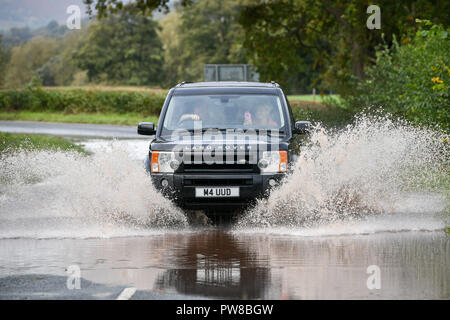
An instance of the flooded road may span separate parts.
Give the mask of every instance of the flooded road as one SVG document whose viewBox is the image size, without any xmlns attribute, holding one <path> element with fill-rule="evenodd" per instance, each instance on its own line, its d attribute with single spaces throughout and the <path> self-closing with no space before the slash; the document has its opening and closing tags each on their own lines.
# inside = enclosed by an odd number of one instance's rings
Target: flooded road
<svg viewBox="0 0 450 320">
<path fill-rule="evenodd" d="M 1 271 L 0 288 L 9 286 L 4 277 L 38 274 L 61 276 L 65 280 L 69 275 L 64 271 L 73 264 L 80 266 L 82 281 L 78 294 L 83 294 L 84 285 L 87 281 L 111 287 L 135 287 L 138 293 L 135 297 L 150 298 L 158 293 L 158 298 L 171 297 L 191 297 L 227 299 L 450 299 L 449 271 L 450 241 L 444 232 L 405 232 L 350 236 L 307 237 L 255 234 L 251 235 L 213 229 L 200 231 L 167 233 L 153 236 L 104 239 L 9 239 L 0 241 L 0 251 Z M 369 290 L 367 268 L 374 265 L 380 268 L 380 289 Z M 67 293 L 66 282 L 62 281 L 52 287 L 51 293 Z M 1 289 L 0 298 L 8 298 L 8 293 Z"/>
<path fill-rule="evenodd" d="M 449 224 L 447 191 L 422 188 L 426 183 L 440 181 L 442 174 L 433 175 L 442 163 L 433 147 L 437 137 L 425 132 L 416 132 L 408 128 L 381 128 L 377 125 L 356 128 L 351 132 L 336 136 L 324 134 L 313 135 L 314 145 L 307 150 L 290 179 L 271 196 L 226 225 L 199 226 L 191 224 L 185 213 L 156 192 L 143 169 L 142 160 L 148 151 L 148 140 L 134 139 L 116 141 L 91 138 L 78 142 L 94 153 L 89 156 L 68 152 L 40 151 L 20 152 L 1 158 L 0 172 L 0 299 L 116 299 L 126 287 L 137 289 L 130 299 L 443 299 L 450 299 L 450 237 L 444 230 Z M 74 275 L 80 280 L 80 289 L 69 287 Z M 405 167 L 415 173 L 405 175 Z M 405 180 L 410 190 L 404 190 Z"/>
</svg>

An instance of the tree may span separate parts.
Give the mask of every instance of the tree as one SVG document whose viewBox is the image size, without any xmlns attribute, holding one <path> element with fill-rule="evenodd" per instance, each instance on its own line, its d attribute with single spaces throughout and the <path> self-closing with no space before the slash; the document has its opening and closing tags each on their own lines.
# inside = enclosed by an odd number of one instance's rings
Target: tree
<svg viewBox="0 0 450 320">
<path fill-rule="evenodd" d="M 154 9 L 169 11 L 169 2 L 172 0 L 136 0 L 132 1 L 110 0 L 84 0 L 84 3 L 88 5 L 88 13 L 92 15 L 92 7 L 96 7 L 97 15 L 100 18 L 105 17 L 110 14 L 115 14 L 120 11 L 127 10 L 133 10 L 133 7 L 138 9 L 144 14 L 151 13 Z M 179 2 L 184 6 L 193 2 L 193 0 L 180 0 Z M 128 4 L 132 4 L 132 7 L 130 5 Z"/>
<path fill-rule="evenodd" d="M 283 75 L 283 71 L 301 68 L 305 63 L 299 53 L 310 52 L 314 57 L 314 65 L 322 68 L 322 78 L 329 86 L 337 89 L 342 93 L 353 90 L 348 84 L 351 77 L 364 78 L 364 69 L 375 61 L 375 47 L 382 42 L 383 34 L 386 41 L 391 42 L 393 34 L 405 35 L 415 28 L 414 19 L 419 15 L 448 23 L 449 1 L 439 1 L 411 0 L 402 2 L 382 0 L 377 3 L 381 9 L 382 15 L 382 25 L 381 30 L 369 30 L 366 26 L 366 21 L 369 15 L 365 12 L 371 3 L 366 0 L 340 0 L 336 1 L 324 0 L 305 0 L 301 1 L 289 0 L 248 0 L 239 20 L 245 31 L 245 45 L 265 78 L 274 78 Z"/>
<path fill-rule="evenodd" d="M 15 88 L 20 87 L 28 83 L 37 75 L 36 71 L 58 53 L 58 47 L 57 40 L 37 37 L 30 40 L 27 43 L 11 48 L 11 56 L 6 69 L 5 81 L 4 86 L 10 88 Z"/>
<path fill-rule="evenodd" d="M 246 63 L 245 51 L 242 46 L 242 29 L 237 21 L 240 8 L 236 1 L 232 0 L 217 1 L 211 0 L 199 0 L 189 6 L 180 8 L 176 13 L 169 14 L 162 22 L 163 28 L 161 35 L 165 44 L 166 56 L 166 71 L 170 86 L 182 80 L 191 81 L 201 81 L 203 77 L 203 70 L 204 64 L 213 63 L 223 64 L 232 63 Z"/>
<path fill-rule="evenodd" d="M 256 59 L 248 60 L 246 48 L 243 47 L 244 37 L 243 28 L 238 24 L 238 19 L 243 7 L 242 3 L 248 3 L 248 1 L 229 0 L 225 1 L 216 1 L 201 0 L 197 1 L 181 1 L 181 5 L 178 10 L 172 12 L 161 21 L 162 29 L 160 36 L 163 42 L 165 57 L 165 63 L 164 72 L 166 76 L 166 84 L 170 86 L 183 80 L 194 81 L 203 79 L 203 64 L 208 63 L 245 63 L 252 62 L 267 76 L 263 79 L 280 81 L 285 78 L 284 85 L 289 89 L 302 92 L 312 90 L 313 80 L 318 78 L 320 67 L 314 63 L 314 58 L 311 52 L 299 49 L 295 50 L 296 57 L 301 63 L 297 63 L 294 67 L 290 65 L 270 74 L 265 70 L 278 65 L 280 61 L 270 61 L 272 66 L 266 64 L 266 59 Z M 90 1 L 91 5 L 95 3 L 100 18 L 112 13 L 127 9 L 118 1 Z M 167 1 L 149 1 L 147 6 L 141 1 L 132 2 L 144 11 L 148 12 L 155 8 L 163 8 Z M 264 43 L 269 51 L 274 49 L 271 41 Z M 293 14 L 288 10 L 286 14 Z"/>
<path fill-rule="evenodd" d="M 18 45 L 24 43 L 33 37 L 33 33 L 31 31 L 29 27 L 24 27 L 22 28 L 12 28 L 7 32 L 4 33 L 3 40 L 3 46 L 7 48 Z"/>
<path fill-rule="evenodd" d="M 81 70 L 87 70 L 89 79 L 93 81 L 104 81 L 114 84 L 145 85 L 158 84 L 162 78 L 162 71 L 163 59 L 162 44 L 157 34 L 158 24 L 149 17 L 136 10 L 125 10 L 116 14 L 110 15 L 97 23 L 90 25 L 84 42 L 73 56 L 76 64 Z"/>
<path fill-rule="evenodd" d="M 6 50 L 2 47 L 2 34 L 0 34 L 0 87 L 2 87 L 4 75 L 5 75 L 7 59 L 7 54 Z"/>
<path fill-rule="evenodd" d="M 183 68 L 180 63 L 181 50 L 180 41 L 180 20 L 181 13 L 178 11 L 172 11 L 165 18 L 160 21 L 161 29 L 159 35 L 163 45 L 164 59 L 164 76 L 165 74 L 164 83 L 169 87 L 177 83 L 181 82 L 181 71 Z"/>
</svg>

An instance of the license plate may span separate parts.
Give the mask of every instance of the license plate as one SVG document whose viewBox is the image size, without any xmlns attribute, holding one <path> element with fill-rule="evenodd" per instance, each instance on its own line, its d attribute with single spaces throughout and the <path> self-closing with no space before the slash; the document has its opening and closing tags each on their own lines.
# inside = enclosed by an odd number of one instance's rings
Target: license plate
<svg viewBox="0 0 450 320">
<path fill-rule="evenodd" d="M 200 188 L 196 188 L 195 191 L 195 196 L 198 197 L 239 197 L 239 187 L 202 187 Z"/>
</svg>

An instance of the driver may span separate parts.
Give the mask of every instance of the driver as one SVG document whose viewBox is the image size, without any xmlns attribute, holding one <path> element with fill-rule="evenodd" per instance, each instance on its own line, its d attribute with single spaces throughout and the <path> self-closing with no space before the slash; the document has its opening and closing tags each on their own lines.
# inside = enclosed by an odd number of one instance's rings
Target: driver
<svg viewBox="0 0 450 320">
<path fill-rule="evenodd" d="M 200 105 L 195 105 L 191 113 L 186 113 L 182 115 L 179 119 L 178 124 L 180 124 L 185 121 L 191 120 L 192 121 L 199 121 L 206 122 L 209 120 L 209 116 L 207 111 L 206 108 Z"/>
</svg>

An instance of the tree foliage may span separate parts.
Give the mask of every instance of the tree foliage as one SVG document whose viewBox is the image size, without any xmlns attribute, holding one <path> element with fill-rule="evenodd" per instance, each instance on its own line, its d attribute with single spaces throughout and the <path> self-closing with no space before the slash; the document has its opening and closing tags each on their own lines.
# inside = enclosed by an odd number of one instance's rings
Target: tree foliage
<svg viewBox="0 0 450 320">
<path fill-rule="evenodd" d="M 32 30 L 28 27 L 16 27 L 12 28 L 5 32 L 4 32 L 2 45 L 7 48 L 8 48 L 22 44 L 35 37 L 41 36 L 41 37 L 62 39 L 66 34 L 73 31 L 67 29 L 66 25 L 59 25 L 54 19 L 45 26 Z"/>
<path fill-rule="evenodd" d="M 29 27 L 25 27 L 21 28 L 12 28 L 3 34 L 3 39 L 2 46 L 7 48 L 9 47 L 16 46 L 20 44 L 24 43 L 30 39 L 34 36 L 32 32 Z"/>
<path fill-rule="evenodd" d="M 422 21 L 423 26 L 412 40 L 400 46 L 395 40 L 392 47 L 385 45 L 377 52 L 376 65 L 367 68 L 366 73 L 367 77 L 363 80 L 357 79 L 352 83 L 355 89 L 354 94 L 344 97 L 348 106 L 354 109 L 369 106 L 382 107 L 386 110 L 397 115 L 403 116 L 416 123 L 437 124 L 446 129 L 450 130 L 450 28 L 445 29 L 428 21 Z"/>
<path fill-rule="evenodd" d="M 157 34 L 158 25 L 152 18 L 141 13 L 125 10 L 117 14 L 111 15 L 97 23 L 93 23 L 89 27 L 86 38 L 73 56 L 76 64 L 81 70 L 87 70 L 88 76 L 91 81 L 101 81 L 113 84 L 148 85 L 153 84 L 159 84 L 162 79 L 162 71 L 163 61 L 162 44 Z"/>
<path fill-rule="evenodd" d="M 36 37 L 24 44 L 11 48 L 11 56 L 6 68 L 5 81 L 4 86 L 10 88 L 14 88 L 23 86 L 30 82 L 36 75 L 37 77 L 36 71 L 58 53 L 58 49 L 57 40 L 40 37 Z"/>
<path fill-rule="evenodd" d="M 166 66 L 165 70 L 168 80 L 168 84 L 172 85 L 183 80 L 188 81 L 201 81 L 203 77 L 203 65 L 210 63 L 224 64 L 231 63 L 246 63 L 245 52 L 241 45 L 242 30 L 237 22 L 237 18 L 239 14 L 239 7 L 236 1 L 232 0 L 217 1 L 211 0 L 198 0 L 190 6 L 180 8 L 177 12 L 168 15 L 162 23 L 163 27 L 162 36 L 166 52 Z"/>
<path fill-rule="evenodd" d="M 88 13 L 91 14 L 93 13 L 93 8 L 95 9 L 98 17 L 100 18 L 108 16 L 110 14 L 115 14 L 121 11 L 126 10 L 134 10 L 135 7 L 144 14 L 148 14 L 157 9 L 161 11 L 164 10 L 166 13 L 169 9 L 169 4 L 170 0 L 132 0 L 133 9 L 130 5 L 130 1 L 116 0 L 84 0 L 84 2 L 88 7 Z M 184 6 L 193 2 L 193 0 L 180 0 L 179 2 Z"/>
<path fill-rule="evenodd" d="M 0 33 L 0 87 L 2 86 L 4 77 L 5 75 L 7 59 L 7 54 L 6 50 L 2 47 L 2 36 Z"/>
<path fill-rule="evenodd" d="M 259 66 L 264 77 L 275 79 L 287 70 L 300 70 L 306 66 L 301 53 L 310 52 L 314 58 L 314 68 L 320 68 L 324 83 L 330 87 L 338 89 L 341 94 L 353 90 L 348 84 L 349 77 L 354 76 L 363 78 L 365 68 L 375 60 L 375 48 L 382 40 L 383 33 L 386 41 L 391 42 L 393 34 L 402 35 L 415 28 L 414 20 L 418 16 L 448 23 L 449 1 L 427 1 L 423 0 L 395 1 L 381 0 L 376 3 L 381 9 L 381 30 L 369 30 L 366 26 L 366 21 L 369 16 L 366 11 L 371 2 L 366 0 L 305 0 L 301 1 L 291 0 L 248 0 L 239 20 L 245 31 L 245 45 L 249 50 L 255 63 Z"/>
</svg>

